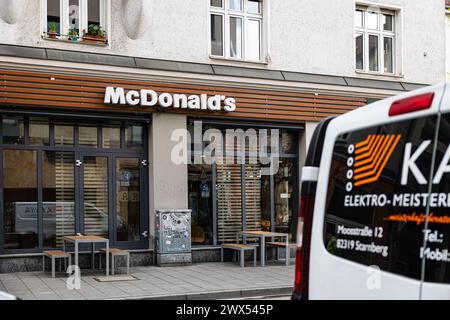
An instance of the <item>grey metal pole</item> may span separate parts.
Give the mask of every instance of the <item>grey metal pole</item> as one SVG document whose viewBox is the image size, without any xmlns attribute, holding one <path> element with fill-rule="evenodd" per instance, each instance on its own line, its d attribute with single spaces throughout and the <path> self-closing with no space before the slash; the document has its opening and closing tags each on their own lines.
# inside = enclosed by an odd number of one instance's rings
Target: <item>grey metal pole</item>
<svg viewBox="0 0 450 320">
<path fill-rule="evenodd" d="M 91 258 L 91 265 L 93 271 L 95 268 L 95 242 L 92 242 L 91 245 L 91 251 L 92 249 Z"/>
<path fill-rule="evenodd" d="M 106 275 L 108 278 L 109 274 L 109 240 L 106 240 Z"/>
<path fill-rule="evenodd" d="M 288 266 L 290 262 L 289 259 L 290 261 L 290 250 L 288 240 L 288 235 L 286 235 L 286 243 L 285 241 L 286 249 L 286 266 Z"/>
<path fill-rule="evenodd" d="M 263 235 L 261 235 L 261 266 L 265 267 L 265 236 Z"/>
<path fill-rule="evenodd" d="M 79 260 L 78 253 L 78 242 L 79 241 L 75 240 L 75 264 L 78 268 L 79 267 L 78 260 Z"/>
</svg>

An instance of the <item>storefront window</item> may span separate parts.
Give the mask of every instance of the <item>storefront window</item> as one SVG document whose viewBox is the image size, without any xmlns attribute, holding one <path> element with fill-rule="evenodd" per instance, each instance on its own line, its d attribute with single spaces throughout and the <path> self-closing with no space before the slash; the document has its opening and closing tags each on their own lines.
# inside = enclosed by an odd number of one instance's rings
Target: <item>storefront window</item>
<svg viewBox="0 0 450 320">
<path fill-rule="evenodd" d="M 37 152 L 26 150 L 3 150 L 3 188 L 4 240 L 6 249 L 30 249 L 38 247 L 38 194 L 37 171 Z"/>
<path fill-rule="evenodd" d="M 62 248 L 64 236 L 77 234 L 94 235 L 110 238 L 110 244 L 120 247 L 147 248 L 148 244 L 144 236 L 148 228 L 147 193 L 147 157 L 145 153 L 146 134 L 142 125 L 123 121 L 101 121 L 93 122 L 64 119 L 59 117 L 51 118 L 1 115 L 0 164 L 0 192 L 4 200 L 0 212 L 3 228 L 0 233 L 4 241 L 0 241 L 0 253 L 6 252 L 11 253 L 39 252 L 51 248 Z"/>
<path fill-rule="evenodd" d="M 192 245 L 209 245 L 213 244 L 213 228 L 212 199 L 213 195 L 212 190 L 212 171 L 210 165 L 188 165 L 189 174 L 189 207 L 192 211 L 191 217 L 192 221 L 192 225 L 191 229 L 192 235 Z"/>
<path fill-rule="evenodd" d="M 97 128 L 96 126 L 80 126 L 79 129 L 79 145 L 82 147 L 97 147 L 98 143 L 98 139 Z"/>
<path fill-rule="evenodd" d="M 120 148 L 120 127 L 104 127 L 103 126 L 102 131 L 103 148 Z"/>
<path fill-rule="evenodd" d="M 270 176 L 264 174 L 261 178 L 260 183 L 261 187 L 260 188 L 260 198 L 261 220 L 261 230 L 266 231 L 271 231 L 271 219 L 272 221 L 271 212 L 271 204 L 272 200 L 271 191 L 271 181 Z"/>
<path fill-rule="evenodd" d="M 138 150 L 142 150 L 144 149 L 143 142 L 143 126 L 139 125 L 130 125 L 125 127 L 125 138 L 126 148 L 129 149 Z"/>
<path fill-rule="evenodd" d="M 48 120 L 42 119 L 32 118 L 31 120 L 30 118 L 29 129 L 29 143 L 30 145 L 41 146 L 49 145 L 49 125 Z"/>
<path fill-rule="evenodd" d="M 238 138 L 233 142 L 226 139 L 227 128 L 213 128 L 205 124 L 203 131 L 213 129 L 224 134 L 222 147 L 224 156 L 229 151 L 235 151 L 234 156 L 225 158 L 214 166 L 201 164 L 189 165 L 189 207 L 192 211 L 193 219 L 192 225 L 193 235 L 193 244 L 201 244 L 235 242 L 240 238 L 240 230 L 259 230 L 289 233 L 291 242 L 295 240 L 297 203 L 296 202 L 298 189 L 297 185 L 297 150 L 298 132 L 293 130 L 276 130 L 271 133 L 279 135 L 278 146 L 269 147 L 267 152 L 274 152 L 277 156 L 276 160 L 279 167 L 272 175 L 268 174 L 269 165 L 250 152 L 260 153 L 258 141 L 266 136 L 260 132 L 258 128 L 247 128 L 242 131 L 248 133 L 252 130 L 257 136 L 257 141 L 250 144 L 251 138 L 246 139 L 245 149 L 246 153 L 245 163 L 241 163 L 240 154 L 241 150 L 237 145 Z M 207 241 L 201 241 L 196 237 L 197 233 L 203 235 L 195 218 L 201 211 L 209 229 L 212 221 L 216 221 L 216 235 L 213 227 L 212 239 Z M 201 199 L 201 189 L 199 179 L 203 174 L 205 188 L 215 194 Z M 191 148 L 204 148 L 209 145 L 204 139 L 202 145 L 190 144 Z M 188 126 L 189 132 L 194 136 L 196 122 Z M 265 129 L 270 146 L 270 129 Z M 204 159 L 199 156 L 192 156 L 193 160 Z M 209 188 L 209 184 L 215 183 L 215 189 Z"/>
<path fill-rule="evenodd" d="M 43 225 L 43 235 L 44 247 L 54 248 L 63 246 L 63 237 L 67 235 L 71 235 L 75 234 L 75 203 L 74 152 L 66 152 L 42 151 L 43 167 Z"/>
<path fill-rule="evenodd" d="M 3 116 L 2 122 L 3 144 L 11 144 L 15 145 L 24 143 L 24 118 L 19 116 Z"/>
<path fill-rule="evenodd" d="M 84 178 L 83 190 L 84 206 L 84 230 L 86 235 L 91 235 L 108 237 L 109 231 L 109 213 L 108 166 L 108 157 L 85 156 L 84 159 Z"/>
<path fill-rule="evenodd" d="M 274 175 L 274 188 L 275 210 L 275 231 L 279 232 L 288 233 L 292 236 L 294 234 L 295 226 L 293 229 L 293 219 L 295 207 L 293 202 L 294 198 L 294 183 L 295 159 L 280 159 L 278 172 Z"/>
<path fill-rule="evenodd" d="M 117 219 L 116 218 L 117 223 L 116 228 L 118 241 L 135 241 L 139 240 L 140 230 L 140 215 L 141 211 L 140 188 L 140 169 L 139 158 L 120 158 L 116 160 L 116 185 L 117 201 L 116 205 Z"/>
<path fill-rule="evenodd" d="M 74 129 L 73 125 L 67 124 L 56 124 L 54 125 L 55 145 L 58 146 L 73 146 L 74 144 Z"/>
<path fill-rule="evenodd" d="M 236 242 L 238 234 L 243 228 L 242 192 L 242 188 L 241 165 L 235 164 L 224 164 L 222 165 L 217 165 L 217 205 L 218 227 L 218 239 L 219 243 Z"/>
<path fill-rule="evenodd" d="M 245 166 L 245 230 L 262 230 L 262 213 L 261 202 L 262 198 L 261 179 L 261 168 L 259 164 L 250 164 Z"/>
</svg>

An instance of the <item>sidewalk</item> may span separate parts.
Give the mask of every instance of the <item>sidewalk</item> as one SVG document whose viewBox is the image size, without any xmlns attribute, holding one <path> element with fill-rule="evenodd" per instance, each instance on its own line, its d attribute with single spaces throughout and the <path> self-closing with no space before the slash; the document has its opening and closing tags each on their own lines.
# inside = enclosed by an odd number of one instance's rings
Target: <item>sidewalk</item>
<svg viewBox="0 0 450 320">
<path fill-rule="evenodd" d="M 99 282 L 95 279 L 104 276 L 101 270 L 81 270 L 81 290 L 69 290 L 66 285 L 66 276 L 60 272 L 53 280 L 50 272 L 45 273 L 39 272 L 0 274 L 0 291 L 5 291 L 25 300 L 55 300 L 136 299 L 221 299 L 271 295 L 289 294 L 292 288 L 294 280 L 294 265 L 286 266 L 281 263 L 270 263 L 265 267 L 249 267 L 241 268 L 235 263 L 202 263 L 189 266 L 169 267 L 137 267 L 131 268 L 131 274 L 137 280 L 125 281 Z M 124 276 L 120 273 L 117 277 Z"/>
</svg>

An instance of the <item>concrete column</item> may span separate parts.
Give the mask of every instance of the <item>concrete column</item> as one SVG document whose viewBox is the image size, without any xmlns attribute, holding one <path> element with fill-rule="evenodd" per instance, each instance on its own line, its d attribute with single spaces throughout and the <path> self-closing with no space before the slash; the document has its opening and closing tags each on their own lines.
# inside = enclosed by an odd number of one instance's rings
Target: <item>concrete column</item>
<svg viewBox="0 0 450 320">
<path fill-rule="evenodd" d="M 150 235 L 155 236 L 155 209 L 187 209 L 188 205 L 188 177 L 187 164 L 176 164 L 172 161 L 171 156 L 172 148 L 180 142 L 171 142 L 171 135 L 175 129 L 187 129 L 187 116 L 174 114 L 162 113 L 154 113 L 149 133 L 149 182 L 150 202 L 149 209 Z"/>
</svg>

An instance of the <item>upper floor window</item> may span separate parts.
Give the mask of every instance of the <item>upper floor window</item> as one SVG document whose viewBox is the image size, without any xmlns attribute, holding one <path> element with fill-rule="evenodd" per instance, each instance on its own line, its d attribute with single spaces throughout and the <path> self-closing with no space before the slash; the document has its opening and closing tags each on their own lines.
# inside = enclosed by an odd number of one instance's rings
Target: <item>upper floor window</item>
<svg viewBox="0 0 450 320">
<path fill-rule="evenodd" d="M 263 25 L 263 0 L 210 0 L 210 22 L 211 26 L 210 33 L 210 52 L 212 56 L 251 61 L 261 61 L 263 54 L 262 45 L 263 39 L 262 35 Z"/>
<path fill-rule="evenodd" d="M 75 42 L 89 42 L 106 43 L 107 15 L 106 13 L 109 0 L 44 0 L 43 10 L 44 30 L 44 37 L 52 39 L 65 40 Z"/>
<path fill-rule="evenodd" d="M 396 74 L 396 40 L 398 36 L 396 28 L 396 23 L 397 17 L 395 11 L 357 6 L 354 14 L 355 32 L 355 62 L 356 70 L 372 73 L 387 74 Z"/>
</svg>

